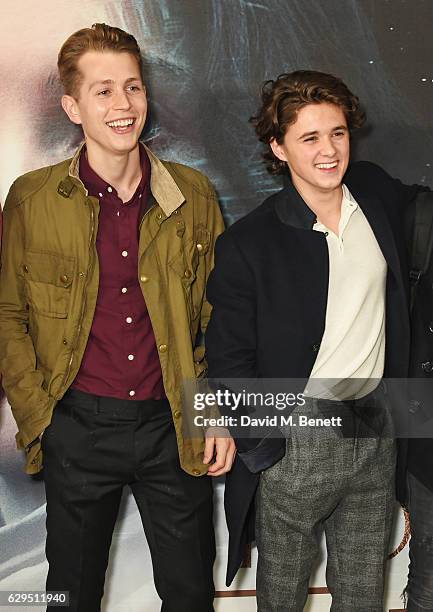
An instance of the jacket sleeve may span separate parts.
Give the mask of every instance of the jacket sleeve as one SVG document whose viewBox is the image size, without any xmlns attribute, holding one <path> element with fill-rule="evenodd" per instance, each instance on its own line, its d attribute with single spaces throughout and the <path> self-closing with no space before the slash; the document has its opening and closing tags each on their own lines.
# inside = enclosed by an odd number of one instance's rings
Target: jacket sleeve
<svg viewBox="0 0 433 612">
<path fill-rule="evenodd" d="M 256 376 L 256 307 L 255 284 L 252 271 L 229 232 L 219 238 L 216 245 L 215 258 L 215 266 L 210 276 L 207 289 L 208 299 L 213 309 L 206 335 L 207 356 L 209 369 L 208 374 L 210 378 L 252 378 Z"/>
<path fill-rule="evenodd" d="M 210 234 L 210 241 L 206 256 L 206 283 L 210 273 L 214 266 L 214 256 L 215 244 L 219 236 L 223 233 L 225 228 L 223 218 L 218 203 L 217 197 L 215 191 L 208 180 L 208 195 L 207 200 L 208 204 L 207 213 L 207 228 Z M 202 333 L 205 334 L 209 322 L 211 311 L 211 307 L 206 294 L 201 310 L 200 325 Z"/>
<path fill-rule="evenodd" d="M 6 200 L 3 215 L 3 230 L 0 287 L 0 367 L 3 385 L 19 430 L 17 437 L 17 447 L 27 448 L 35 439 L 34 431 L 39 431 L 38 426 L 50 403 L 48 393 L 42 388 L 43 378 L 41 373 L 37 368 L 36 356 L 32 340 L 28 330 L 28 309 L 26 297 L 23 266 L 25 245 L 25 229 L 23 221 L 23 210 L 17 194 L 17 186 L 13 185 Z"/>
<path fill-rule="evenodd" d="M 212 384 L 225 388 L 230 379 L 257 379 L 257 324 L 256 285 L 252 269 L 229 231 L 219 238 L 216 245 L 216 261 L 208 283 L 208 299 L 212 306 L 212 312 L 206 335 L 206 352 L 208 363 L 208 376 Z M 236 441 L 239 456 L 251 473 L 258 473 L 268 468 L 284 456 L 285 450 L 284 439 L 275 436 L 275 432 L 270 428 L 262 428 L 262 437 L 258 438 L 251 437 L 245 428 L 233 427 L 231 432 Z M 247 406 L 240 406 L 237 413 L 248 412 Z M 212 383 L 212 379 L 216 379 L 222 383 Z"/>
</svg>

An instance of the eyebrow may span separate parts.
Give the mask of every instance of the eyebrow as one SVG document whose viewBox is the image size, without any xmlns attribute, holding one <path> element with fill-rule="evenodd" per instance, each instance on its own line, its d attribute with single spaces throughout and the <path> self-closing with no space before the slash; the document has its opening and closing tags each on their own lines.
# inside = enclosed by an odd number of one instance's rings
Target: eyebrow
<svg viewBox="0 0 433 612">
<path fill-rule="evenodd" d="M 92 83 L 89 87 L 89 90 L 96 86 L 97 85 L 109 85 L 114 83 L 115 82 L 111 79 L 106 79 L 104 80 L 96 81 Z M 130 77 L 126 79 L 125 84 L 129 84 L 131 82 L 137 81 L 141 81 L 140 77 L 136 76 L 138 77 Z"/>
<path fill-rule="evenodd" d="M 307 132 L 301 135 L 298 139 L 299 140 L 303 139 L 303 138 L 311 136 L 316 135 L 319 133 L 318 130 L 314 130 L 316 131 Z M 338 130 L 345 130 L 349 129 L 344 125 L 340 125 L 333 128 L 332 128 L 331 132 Z"/>
</svg>

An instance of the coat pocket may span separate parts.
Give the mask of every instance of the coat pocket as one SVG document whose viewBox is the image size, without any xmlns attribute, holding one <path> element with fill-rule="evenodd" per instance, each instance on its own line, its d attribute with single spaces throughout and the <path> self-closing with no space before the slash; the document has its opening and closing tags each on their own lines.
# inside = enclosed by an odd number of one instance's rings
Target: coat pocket
<svg viewBox="0 0 433 612">
<path fill-rule="evenodd" d="M 197 318 L 201 311 L 202 306 L 205 293 L 206 271 L 206 259 L 204 256 L 208 251 L 210 243 L 210 233 L 205 227 L 196 227 L 195 236 L 184 244 L 182 250 L 168 263 L 179 278 L 184 290 L 186 304 L 191 319 L 193 320 Z"/>
<path fill-rule="evenodd" d="M 48 317 L 57 318 L 67 318 L 69 309 L 70 296 L 74 275 L 74 258 L 68 257 L 54 253 L 31 251 L 26 251 L 23 269 L 28 305 L 32 312 Z"/>
</svg>

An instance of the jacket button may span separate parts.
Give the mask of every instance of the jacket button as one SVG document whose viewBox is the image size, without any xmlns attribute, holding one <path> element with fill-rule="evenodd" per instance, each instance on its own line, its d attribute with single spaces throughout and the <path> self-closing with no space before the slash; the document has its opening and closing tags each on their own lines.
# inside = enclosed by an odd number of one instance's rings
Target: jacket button
<svg viewBox="0 0 433 612">
<path fill-rule="evenodd" d="M 63 283 L 67 283 L 69 279 L 67 275 L 62 275 L 60 278 L 61 282 Z"/>
<path fill-rule="evenodd" d="M 162 213 L 158 213 L 157 215 L 157 219 L 160 220 L 164 217 L 163 216 Z"/>
<path fill-rule="evenodd" d="M 181 414 L 181 411 L 179 410 L 175 410 L 173 414 L 174 418 L 176 419 L 180 418 Z"/>
<path fill-rule="evenodd" d="M 165 353 L 167 350 L 167 346 L 166 344 L 163 344 L 159 345 L 159 350 L 161 353 Z"/>
<path fill-rule="evenodd" d="M 423 371 L 427 373 L 431 373 L 433 370 L 433 363 L 429 361 L 422 363 L 422 365 L 421 366 Z"/>
<path fill-rule="evenodd" d="M 203 249 L 203 245 L 201 243 L 197 243 L 197 245 L 196 246 L 198 251 L 201 252 Z"/>
<path fill-rule="evenodd" d="M 68 341 L 65 339 L 64 338 L 62 342 L 63 344 L 64 345 L 68 345 Z"/>
<path fill-rule="evenodd" d="M 429 331 L 433 333 L 433 322 L 430 322 L 429 327 Z"/>
<path fill-rule="evenodd" d="M 143 275 L 140 276 L 140 280 L 142 283 L 146 283 L 149 279 L 147 276 Z"/>
<path fill-rule="evenodd" d="M 184 275 L 185 278 L 190 278 L 191 276 L 191 271 L 189 270 L 185 270 Z"/>
<path fill-rule="evenodd" d="M 320 345 L 321 344 L 316 343 L 311 346 L 312 351 L 316 353 L 319 351 Z"/>
<path fill-rule="evenodd" d="M 201 474 L 200 470 L 196 469 L 193 469 L 192 471 L 193 475 L 198 476 Z"/>
<path fill-rule="evenodd" d="M 26 274 L 29 270 L 29 269 L 27 265 L 23 265 L 23 270 Z"/>
</svg>

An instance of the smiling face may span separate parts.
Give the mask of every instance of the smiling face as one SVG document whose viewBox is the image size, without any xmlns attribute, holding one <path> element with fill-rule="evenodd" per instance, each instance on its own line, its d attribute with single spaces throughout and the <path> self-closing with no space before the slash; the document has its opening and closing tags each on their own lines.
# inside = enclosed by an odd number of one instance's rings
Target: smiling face
<svg viewBox="0 0 433 612">
<path fill-rule="evenodd" d="M 97 156 L 107 154 L 120 155 L 129 153 L 135 149 L 146 119 L 147 107 L 146 94 L 137 61 L 129 52 L 88 51 L 78 60 L 78 68 L 82 76 L 77 99 L 69 95 L 62 96 L 62 105 L 70 120 L 77 124 L 81 124 L 85 137 L 88 151 Z"/>
<path fill-rule="evenodd" d="M 341 108 L 333 104 L 326 103 L 308 104 L 298 111 L 296 122 L 289 126 L 285 134 L 283 142 L 279 145 L 274 139 L 270 144 L 274 155 L 279 159 L 286 162 L 290 170 L 293 182 L 296 188 L 307 201 L 312 201 L 316 198 L 340 190 L 342 181 L 349 162 L 350 147 L 349 132 L 345 116 Z"/>
</svg>

